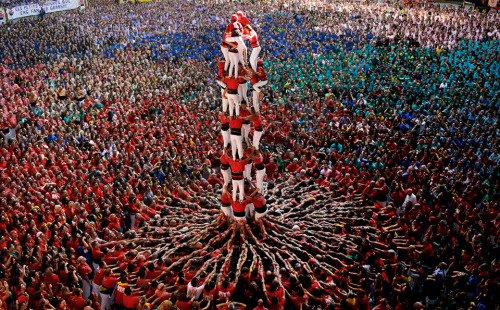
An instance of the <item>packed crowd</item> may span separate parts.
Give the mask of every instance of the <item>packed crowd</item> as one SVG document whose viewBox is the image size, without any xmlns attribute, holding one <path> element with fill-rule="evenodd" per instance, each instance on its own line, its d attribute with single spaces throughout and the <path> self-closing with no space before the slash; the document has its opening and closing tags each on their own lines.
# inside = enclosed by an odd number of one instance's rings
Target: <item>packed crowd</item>
<svg viewBox="0 0 500 310">
<path fill-rule="evenodd" d="M 118 5 L 108 0 L 97 0 L 85 9 L 0 25 L 0 307 L 7 309 L 225 309 L 454 309 L 499 309 L 499 203 L 500 183 L 498 136 L 499 31 L 497 14 L 428 5 L 409 8 L 380 3 L 281 0 L 270 3 L 206 1 L 202 4 L 172 1 Z M 251 42 L 250 29 L 258 34 L 261 62 L 252 63 L 253 45 L 247 47 L 249 62 L 240 76 L 249 78 L 247 98 L 230 96 L 218 86 L 230 77 L 220 45 L 232 12 L 244 11 L 252 28 L 243 31 Z M 238 225 L 231 222 L 226 198 L 238 203 L 240 196 L 227 195 L 231 183 L 224 174 L 224 160 L 243 160 L 243 148 L 248 158 L 260 157 L 266 173 L 257 179 L 257 169 L 244 172 L 243 199 L 267 204 L 267 218 L 250 217 Z M 225 135 L 220 113 L 239 106 L 238 118 L 250 118 L 251 128 L 240 143 Z M 267 86 L 253 89 L 263 72 L 267 73 Z M 255 142 L 257 123 L 251 120 L 262 120 L 262 136 Z"/>
</svg>

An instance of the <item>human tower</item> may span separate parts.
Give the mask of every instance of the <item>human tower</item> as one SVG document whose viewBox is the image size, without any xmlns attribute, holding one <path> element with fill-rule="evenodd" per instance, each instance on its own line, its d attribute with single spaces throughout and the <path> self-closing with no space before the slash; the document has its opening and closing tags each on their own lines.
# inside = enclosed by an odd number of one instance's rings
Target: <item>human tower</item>
<svg viewBox="0 0 500 310">
<path fill-rule="evenodd" d="M 248 220 L 254 220 L 262 225 L 261 220 L 267 213 L 266 201 L 263 195 L 263 182 L 266 172 L 262 155 L 259 150 L 260 142 L 264 132 L 263 118 L 260 113 L 259 102 L 263 95 L 260 88 L 268 83 L 263 59 L 258 59 L 261 49 L 257 34 L 250 24 L 249 20 L 241 10 L 231 16 L 231 20 L 224 33 L 221 46 L 224 60 L 218 62 L 217 82 L 221 88 L 222 101 L 221 128 L 223 140 L 223 150 L 221 160 L 221 170 L 224 181 L 224 187 L 221 199 L 221 208 L 228 221 L 239 223 Z M 252 105 L 248 101 L 248 86 L 249 80 L 252 86 Z M 246 40 L 250 41 L 251 48 L 250 61 L 247 61 L 248 57 Z M 255 169 L 255 186 L 252 181 L 252 169 Z M 249 137 L 253 130 L 252 140 Z"/>
</svg>

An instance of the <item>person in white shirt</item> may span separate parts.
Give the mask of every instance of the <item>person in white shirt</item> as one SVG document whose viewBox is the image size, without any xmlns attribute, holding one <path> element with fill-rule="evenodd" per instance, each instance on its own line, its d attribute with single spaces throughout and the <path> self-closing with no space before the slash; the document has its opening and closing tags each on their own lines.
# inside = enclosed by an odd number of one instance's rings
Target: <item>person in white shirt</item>
<svg viewBox="0 0 500 310">
<path fill-rule="evenodd" d="M 187 297 L 190 299 L 199 300 L 199 298 L 201 295 L 205 286 L 203 284 L 199 286 L 198 287 L 199 281 L 200 280 L 196 277 L 195 277 L 188 283 L 187 290 Z"/>
<path fill-rule="evenodd" d="M 398 215 L 401 215 L 404 209 L 408 207 L 412 208 L 417 203 L 417 199 L 413 192 L 411 188 L 410 188 L 408 189 L 407 190 L 407 194 L 404 202 L 402 206 L 397 211 Z"/>
</svg>

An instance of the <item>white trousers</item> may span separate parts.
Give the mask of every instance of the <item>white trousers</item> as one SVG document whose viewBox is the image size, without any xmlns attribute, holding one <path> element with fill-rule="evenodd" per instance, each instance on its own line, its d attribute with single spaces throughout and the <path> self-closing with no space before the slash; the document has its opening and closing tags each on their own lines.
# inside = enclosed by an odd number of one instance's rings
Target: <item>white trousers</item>
<svg viewBox="0 0 500 310">
<path fill-rule="evenodd" d="M 221 170 L 221 171 L 223 178 L 224 182 L 224 186 L 225 186 L 229 185 L 229 183 L 231 180 L 231 172 L 230 168 L 226 170 Z"/>
<path fill-rule="evenodd" d="M 233 116 L 235 110 L 236 115 L 239 115 L 240 106 L 239 105 L 239 98 L 238 94 L 226 94 L 227 99 L 228 97 L 229 108 L 229 112 L 230 116 Z"/>
<path fill-rule="evenodd" d="M 236 153 L 237 151 L 240 159 L 243 158 L 243 154 L 242 137 L 241 135 L 230 135 L 231 142 L 232 154 L 233 160 L 237 159 L 236 158 Z"/>
<path fill-rule="evenodd" d="M 255 208 L 253 204 L 252 203 L 248 203 L 245 210 L 246 218 L 253 218 L 255 214 Z"/>
<path fill-rule="evenodd" d="M 244 176 L 244 178 L 248 180 L 249 181 L 251 181 L 251 177 L 252 163 L 245 165 Z"/>
<path fill-rule="evenodd" d="M 223 112 L 226 112 L 228 107 L 229 102 L 228 99 L 224 99 L 222 96 L 222 107 Z M 221 90 L 221 97 L 223 94 L 225 89 L 227 85 L 224 82 L 217 80 L 217 83 L 222 87 Z"/>
<path fill-rule="evenodd" d="M 241 36 L 237 36 L 235 37 L 229 37 L 224 40 L 227 42 L 234 42 L 238 44 L 237 48 L 238 52 L 237 54 L 238 56 L 238 61 L 242 64 L 244 65 L 246 61 L 246 59 L 244 59 L 244 52 L 247 48 Z M 238 65 L 236 62 L 236 66 Z"/>
<path fill-rule="evenodd" d="M 242 102 L 244 100 L 247 104 L 248 106 L 248 94 L 247 96 L 248 88 L 248 82 L 246 82 L 241 84 L 240 84 L 238 88 L 238 93 L 240 102 Z"/>
<path fill-rule="evenodd" d="M 239 194 L 239 200 L 242 201 L 244 200 L 244 180 L 238 180 L 232 179 L 233 191 L 233 195 L 232 197 L 235 202 L 236 200 L 238 192 Z"/>
<path fill-rule="evenodd" d="M 261 87 L 267 84 L 269 82 L 266 80 L 264 81 L 260 81 L 254 85 L 253 86 L 252 98 L 253 102 L 253 106 L 255 111 L 258 112 L 260 111 L 259 106 L 259 95 L 261 91 L 260 87 Z"/>
<path fill-rule="evenodd" d="M 260 141 L 261 138 L 263 134 L 263 131 L 254 131 L 253 138 L 253 142 L 252 144 L 255 149 L 259 149 Z"/>
<path fill-rule="evenodd" d="M 252 52 L 250 58 L 250 64 L 253 70 L 256 71 L 257 71 L 257 63 L 258 57 L 260 53 L 261 49 L 261 46 L 257 46 L 259 47 L 252 48 Z"/>
<path fill-rule="evenodd" d="M 242 127 L 242 135 L 244 139 L 244 141 L 248 144 L 246 145 L 250 145 L 249 137 L 250 129 L 250 124 L 243 124 Z"/>
<path fill-rule="evenodd" d="M 221 130 L 222 135 L 223 139 L 223 144 L 225 149 L 229 144 L 230 142 L 230 136 L 229 129 L 227 130 Z"/>
<path fill-rule="evenodd" d="M 226 72 L 228 68 L 230 63 L 229 54 L 229 48 L 221 46 L 221 50 L 223 54 L 225 60 L 225 64 L 224 68 Z"/>
<path fill-rule="evenodd" d="M 230 218 L 230 222 L 233 222 L 234 218 L 234 216 L 233 211 L 231 207 L 227 207 L 221 206 L 221 209 L 224 214 Z"/>
<path fill-rule="evenodd" d="M 260 193 L 263 193 L 263 180 L 266 174 L 266 170 L 264 167 L 264 169 L 256 171 L 256 187 L 258 188 Z"/>
<path fill-rule="evenodd" d="M 233 71 L 235 77 L 238 78 L 238 71 L 239 67 L 238 64 L 239 60 L 238 59 L 238 53 L 234 52 L 229 52 L 230 65 L 229 66 L 228 76 L 231 77 L 233 76 Z"/>
</svg>

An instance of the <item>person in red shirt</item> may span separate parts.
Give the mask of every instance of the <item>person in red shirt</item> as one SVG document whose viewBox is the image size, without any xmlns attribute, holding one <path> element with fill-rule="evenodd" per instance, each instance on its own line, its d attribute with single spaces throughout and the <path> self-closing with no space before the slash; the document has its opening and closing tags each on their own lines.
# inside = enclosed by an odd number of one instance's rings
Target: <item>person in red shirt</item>
<svg viewBox="0 0 500 310">
<path fill-rule="evenodd" d="M 115 297 L 115 304 L 121 306 L 123 306 L 123 298 L 125 293 L 125 289 L 128 287 L 127 278 L 124 274 L 120 276 L 120 280 L 117 284 L 117 286 L 115 292 L 114 291 Z"/>
<path fill-rule="evenodd" d="M 251 112 L 247 107 L 247 102 L 244 98 L 241 102 L 240 112 L 239 115 L 242 120 L 242 135 L 245 142 L 249 145 L 250 145 L 249 135 L 250 131 L 250 127 L 251 121 L 250 122 L 251 116 Z M 240 89 L 240 93 L 241 95 L 241 91 Z M 246 83 L 245 86 L 246 88 Z"/>
<path fill-rule="evenodd" d="M 256 188 L 260 191 L 258 192 L 263 193 L 264 188 L 263 187 L 263 182 L 264 178 L 266 175 L 266 168 L 263 163 L 264 158 L 263 157 L 262 153 L 256 148 L 254 148 L 253 151 L 253 157 L 252 157 L 254 161 L 256 170 Z"/>
<path fill-rule="evenodd" d="M 96 269 L 94 277 L 92 281 L 92 292 L 97 294 L 98 292 L 99 294 L 99 288 L 102 283 L 102 282 L 106 268 L 106 264 L 104 261 L 100 261 L 99 263 L 98 261 L 98 268 Z"/>
<path fill-rule="evenodd" d="M 53 269 L 50 267 L 46 269 L 44 279 L 44 283 L 46 287 L 49 287 L 49 285 L 55 288 L 56 286 L 60 281 L 59 276 L 55 274 L 54 273 Z"/>
<path fill-rule="evenodd" d="M 224 82 L 224 77 L 226 73 L 226 67 L 229 62 L 230 61 L 219 61 L 218 64 L 217 84 L 221 87 L 221 94 L 223 94 L 224 90 L 227 86 Z M 227 99 L 226 98 L 225 100 L 223 95 L 222 101 L 223 105 L 222 104 L 223 109 L 223 113 L 227 112 L 228 105 L 229 103 Z M 225 53 L 223 57 L 226 57 Z"/>
<path fill-rule="evenodd" d="M 231 168 L 232 184 L 233 190 L 232 199 L 236 201 L 236 196 L 239 191 L 240 202 L 244 199 L 244 179 L 243 174 L 245 167 L 249 160 L 247 159 L 242 161 L 238 157 L 235 161 L 231 158 L 229 158 L 229 163 Z"/>
<path fill-rule="evenodd" d="M 85 300 L 82 296 L 83 291 L 81 289 L 77 288 L 74 292 L 74 295 L 70 296 L 67 300 L 67 303 L 69 307 L 73 310 L 81 310 L 84 308 L 85 304 Z"/>
<path fill-rule="evenodd" d="M 225 42 L 230 45 L 229 50 L 229 56 L 230 60 L 229 71 L 231 72 L 232 65 L 238 67 L 238 62 L 246 66 L 247 60 L 247 49 L 242 36 L 243 32 L 243 28 L 242 24 L 238 20 L 238 16 L 234 13 L 231 17 L 231 22 L 226 28 L 224 39 Z M 231 48 L 236 49 L 231 54 Z M 235 71 L 236 76 L 237 78 L 237 74 Z"/>
<path fill-rule="evenodd" d="M 252 92 L 253 107 L 256 112 L 259 112 L 259 100 L 263 98 L 264 95 L 263 95 L 261 90 L 260 87 L 265 86 L 268 82 L 266 73 L 264 69 L 264 61 L 260 59 L 256 62 L 257 66 L 257 67 L 256 71 L 254 68 L 254 73 L 252 76 L 251 81 L 252 85 L 253 93 Z"/>
<path fill-rule="evenodd" d="M 223 147 L 226 149 L 230 142 L 230 134 L 229 130 L 230 124 L 230 120 L 226 112 L 227 111 L 225 111 L 221 113 L 221 132 L 223 140 Z"/>
<path fill-rule="evenodd" d="M 229 185 L 229 183 L 231 180 L 231 172 L 229 162 L 230 156 L 229 158 L 228 152 L 229 154 L 229 150 L 228 148 L 224 148 L 223 153 L 220 160 L 221 162 L 220 168 L 224 181 L 223 185 L 225 186 Z"/>
<path fill-rule="evenodd" d="M 99 292 L 100 290 L 101 300 L 101 308 L 104 310 L 110 310 L 111 308 L 111 296 L 118 281 L 118 280 L 112 273 L 110 268 L 107 268 L 105 271 L 101 286 L 100 287 Z"/>
<path fill-rule="evenodd" d="M 131 288 L 127 286 L 124 291 L 123 300 L 123 308 L 126 310 L 134 310 L 136 309 L 140 299 L 140 297 L 136 296 L 133 295 Z"/>
<path fill-rule="evenodd" d="M 239 116 L 240 110 L 240 98 L 238 93 L 239 85 L 246 80 L 250 79 L 246 77 L 233 77 L 229 76 L 222 81 L 227 85 L 223 93 L 222 97 L 227 99 L 229 104 L 229 115 L 233 117 L 234 113 Z"/>
<path fill-rule="evenodd" d="M 261 299 L 260 298 L 257 302 L 257 306 L 252 310 L 269 310 L 268 308 L 264 307 L 263 300 Z"/>
<path fill-rule="evenodd" d="M 237 222 L 246 220 L 245 219 L 245 213 L 246 207 L 247 205 L 250 201 L 246 199 L 242 201 L 238 200 L 233 200 L 235 199 L 230 198 L 230 201 L 232 208 L 234 216 L 234 220 Z M 234 196 L 234 191 L 233 194 Z"/>
<path fill-rule="evenodd" d="M 234 292 L 235 288 L 233 285 L 231 285 L 228 279 L 224 279 L 221 284 L 217 286 L 218 292 L 218 300 L 221 301 L 227 301 L 232 299 L 232 296 Z M 217 305 L 217 307 L 219 310 L 221 305 Z M 244 208 L 243 211 L 244 213 Z"/>
<path fill-rule="evenodd" d="M 231 196 L 227 188 L 224 184 L 223 191 L 221 198 L 221 209 L 226 218 L 229 223 L 233 221 L 234 217 L 232 208 L 231 207 Z"/>
<path fill-rule="evenodd" d="M 255 31 L 250 25 L 246 25 L 244 29 L 244 34 L 246 34 L 246 38 L 250 41 L 252 47 L 252 51 L 250 57 L 250 64 L 251 68 L 255 71 L 257 71 L 258 67 L 258 57 L 261 51 L 261 47 L 259 42 L 257 33 Z"/>
<path fill-rule="evenodd" d="M 231 133 L 230 137 L 232 152 L 232 158 L 236 160 L 236 154 L 238 151 L 239 158 L 243 158 L 243 151 L 242 130 L 243 120 L 238 116 L 232 116 L 230 121 L 230 125 Z"/>
<path fill-rule="evenodd" d="M 287 165 L 286 169 L 289 173 L 293 174 L 299 171 L 301 167 L 300 166 L 298 163 L 298 159 L 296 158 L 294 158 L 292 162 Z"/>
<path fill-rule="evenodd" d="M 90 297 L 91 289 L 91 282 L 89 278 L 89 276 L 92 272 L 92 270 L 90 266 L 86 263 L 86 261 L 85 257 L 81 256 L 77 259 L 78 266 L 77 264 L 77 269 L 82 279 L 83 298 L 88 298 L 89 295 Z"/>
</svg>

